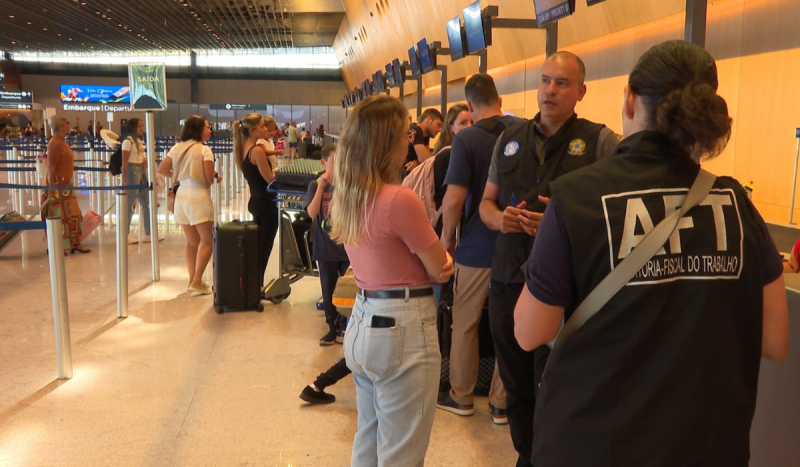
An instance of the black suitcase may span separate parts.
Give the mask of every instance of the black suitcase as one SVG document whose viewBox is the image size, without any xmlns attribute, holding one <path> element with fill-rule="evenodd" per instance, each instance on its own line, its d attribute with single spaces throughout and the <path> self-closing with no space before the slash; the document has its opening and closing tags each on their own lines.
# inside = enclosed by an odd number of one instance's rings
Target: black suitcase
<svg viewBox="0 0 800 467">
<path fill-rule="evenodd" d="M 214 306 L 217 312 L 254 310 L 263 311 L 263 306 L 261 302 L 261 278 L 258 264 L 259 252 L 259 226 L 253 222 L 243 222 L 238 219 L 230 222 L 220 223 L 214 228 L 213 247 L 213 262 L 214 266 L 213 277 Z"/>
<path fill-rule="evenodd" d="M 444 394 L 450 390 L 450 350 L 452 343 L 452 308 L 453 300 L 452 281 L 443 287 L 438 312 L 437 326 L 439 334 L 440 349 L 442 357 L 442 362 L 439 392 Z M 478 332 L 479 336 L 479 365 L 478 378 L 473 394 L 480 396 L 488 396 L 494 372 L 495 356 L 494 345 L 489 323 L 488 306 L 488 297 L 483 310 Z"/>
</svg>

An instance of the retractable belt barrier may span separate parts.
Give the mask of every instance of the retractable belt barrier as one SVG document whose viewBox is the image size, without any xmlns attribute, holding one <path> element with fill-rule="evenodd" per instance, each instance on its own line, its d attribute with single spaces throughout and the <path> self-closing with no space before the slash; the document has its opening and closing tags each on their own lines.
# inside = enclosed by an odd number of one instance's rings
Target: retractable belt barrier
<svg viewBox="0 0 800 467">
<path fill-rule="evenodd" d="M 152 188 L 152 184 L 127 185 L 108 187 L 110 186 L 104 186 L 100 187 L 96 186 L 88 186 L 84 187 L 78 186 L 52 186 L 32 185 L 14 184 L 0 183 L 0 189 L 38 189 L 45 190 L 49 189 L 70 190 L 82 191 L 86 190 L 105 191 L 130 190 L 140 190 Z"/>
</svg>

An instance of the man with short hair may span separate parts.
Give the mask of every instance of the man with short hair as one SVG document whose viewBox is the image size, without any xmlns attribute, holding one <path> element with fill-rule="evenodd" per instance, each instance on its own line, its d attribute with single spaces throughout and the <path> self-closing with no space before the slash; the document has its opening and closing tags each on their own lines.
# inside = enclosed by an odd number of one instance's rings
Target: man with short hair
<svg viewBox="0 0 800 467">
<path fill-rule="evenodd" d="M 538 93 L 539 112 L 534 119 L 507 129 L 498 140 L 493 153 L 489 174 L 480 208 L 480 217 L 491 230 L 498 231 L 491 267 L 490 299 L 490 321 L 500 373 L 507 392 L 507 412 L 512 440 L 519 455 L 517 466 L 529 466 L 533 439 L 533 420 L 536 389 L 549 353 L 547 345 L 528 352 L 521 349 L 514 335 L 514 309 L 525 282 L 521 268 L 530 254 L 543 213 L 550 196 L 549 183 L 561 175 L 589 165 L 612 154 L 618 143 L 616 135 L 607 127 L 577 117 L 575 106 L 585 95 L 585 67 L 580 58 L 570 52 L 559 52 L 547 58 L 542 67 Z"/>
<path fill-rule="evenodd" d="M 298 134 L 297 123 L 293 120 L 287 131 L 287 139 L 288 145 L 290 149 L 290 155 L 293 159 L 297 154 L 298 144 Z"/>
<path fill-rule="evenodd" d="M 437 401 L 438 408 L 463 416 L 473 415 L 474 389 L 478 380 L 479 360 L 478 331 L 488 291 L 496 233 L 488 229 L 480 219 L 479 207 L 484 190 L 494 145 L 505 128 L 523 123 L 524 119 L 504 115 L 501 109 L 502 102 L 491 76 L 477 73 L 469 79 L 465 87 L 467 105 L 475 124 L 458 132 L 452 144 L 450 162 L 445 180 L 447 188 L 442 205 L 443 213 L 442 244 L 455 259 L 454 293 L 452 315 L 452 342 L 450 352 L 450 392 Z M 496 362 L 489 397 L 489 411 L 495 424 L 506 424 L 506 396 Z M 466 217 L 461 230 L 460 244 L 455 245 L 455 231 L 461 220 L 463 209 Z"/>
<path fill-rule="evenodd" d="M 433 108 L 424 111 L 420 117 L 418 123 L 411 123 L 409 129 L 409 146 L 405 166 L 406 173 L 410 172 L 415 167 L 426 160 L 431 157 L 430 148 L 430 139 L 439 134 L 443 125 L 444 118 L 440 111 Z"/>
</svg>

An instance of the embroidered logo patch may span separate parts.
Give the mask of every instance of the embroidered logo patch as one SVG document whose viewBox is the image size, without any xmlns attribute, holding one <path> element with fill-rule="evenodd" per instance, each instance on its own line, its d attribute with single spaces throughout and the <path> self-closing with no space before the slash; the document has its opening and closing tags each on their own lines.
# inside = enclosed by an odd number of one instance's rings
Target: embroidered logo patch
<svg viewBox="0 0 800 467">
<path fill-rule="evenodd" d="M 505 156 L 511 156 L 515 154 L 519 151 L 519 143 L 515 141 L 513 141 L 508 143 L 505 147 L 503 152 Z"/>
<path fill-rule="evenodd" d="M 568 146 L 568 154 L 575 156 L 581 156 L 585 154 L 586 148 L 586 142 L 580 139 L 575 139 L 570 142 Z"/>
</svg>

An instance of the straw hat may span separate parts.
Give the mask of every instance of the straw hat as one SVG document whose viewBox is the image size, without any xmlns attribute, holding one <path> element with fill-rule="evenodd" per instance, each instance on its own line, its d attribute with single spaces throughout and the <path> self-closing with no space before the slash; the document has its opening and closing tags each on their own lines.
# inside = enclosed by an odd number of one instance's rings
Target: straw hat
<svg viewBox="0 0 800 467">
<path fill-rule="evenodd" d="M 100 131 L 100 135 L 103 140 L 108 147 L 108 148 L 112 150 L 116 150 L 117 146 L 120 144 L 119 140 L 119 136 L 110 130 L 104 129 Z"/>
</svg>

